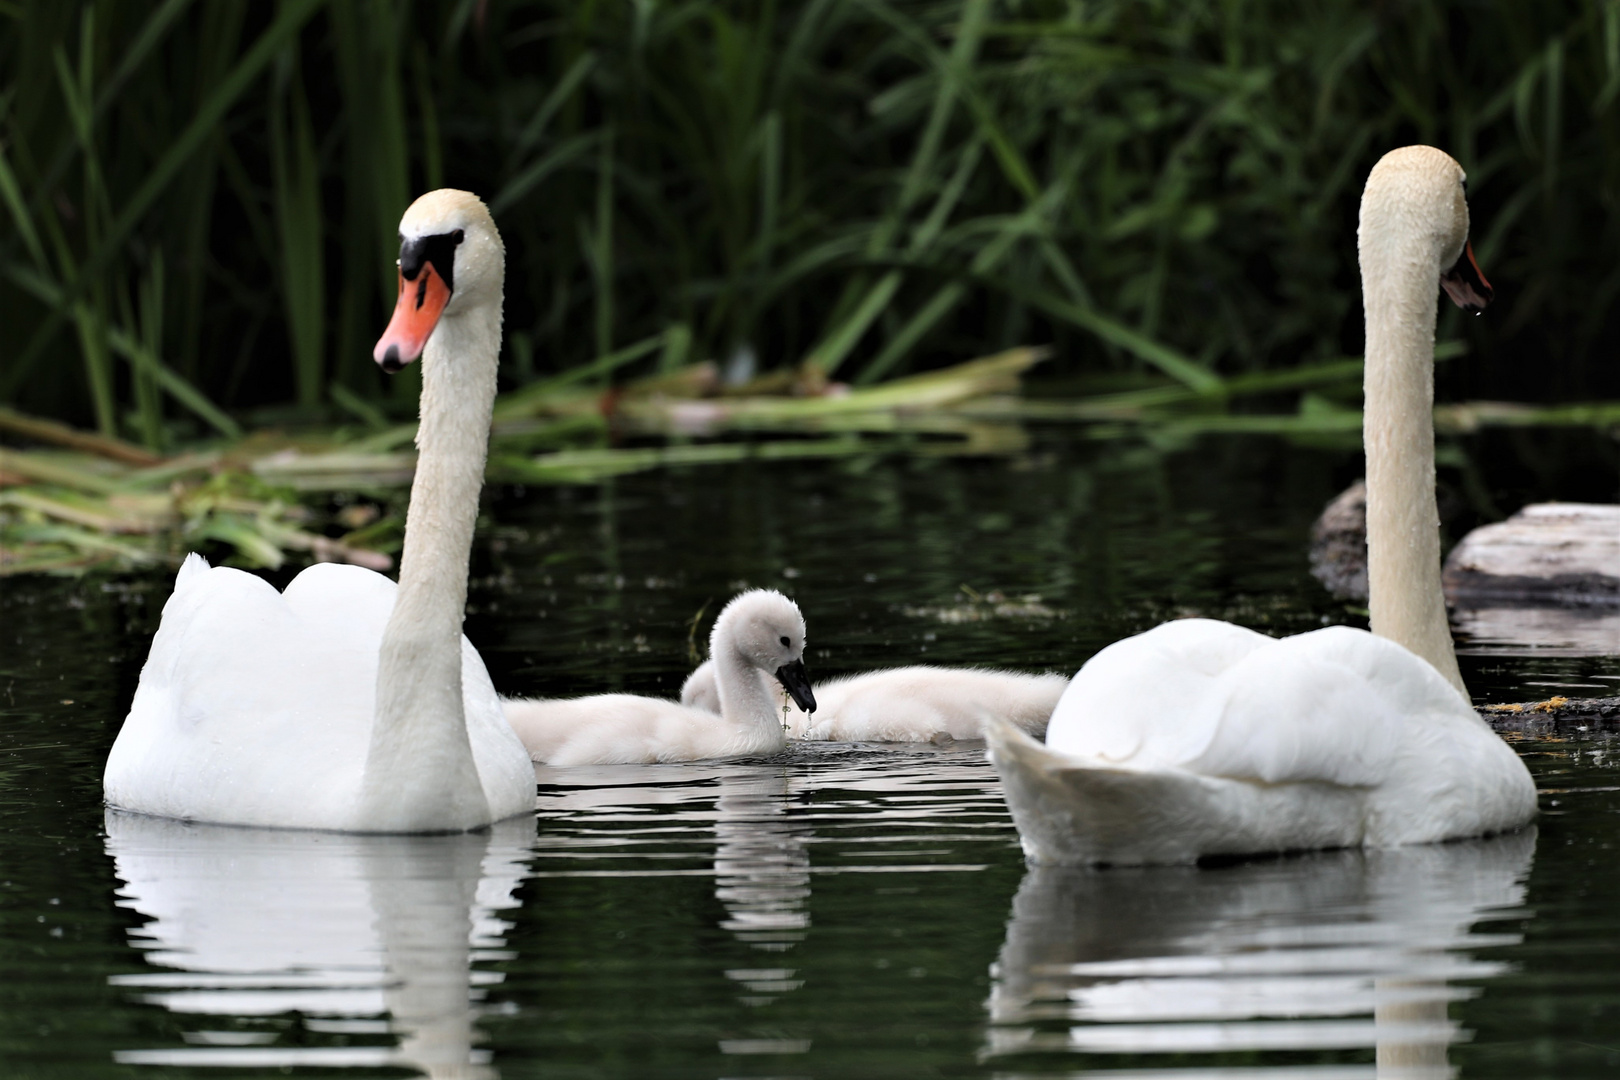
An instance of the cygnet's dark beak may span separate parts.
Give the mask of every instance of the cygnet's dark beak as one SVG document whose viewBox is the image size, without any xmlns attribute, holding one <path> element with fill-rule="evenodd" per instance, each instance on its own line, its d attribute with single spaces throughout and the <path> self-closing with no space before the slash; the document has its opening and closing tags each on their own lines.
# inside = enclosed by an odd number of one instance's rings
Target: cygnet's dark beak
<svg viewBox="0 0 1620 1080">
<path fill-rule="evenodd" d="M 1469 242 L 1454 266 L 1441 276 L 1441 285 L 1456 305 L 1465 311 L 1477 315 L 1492 301 L 1494 291 L 1480 269 L 1471 249 Z"/>
<path fill-rule="evenodd" d="M 775 673 L 776 677 L 800 709 L 807 713 L 814 713 L 817 707 L 804 663 L 801 658 L 778 668 Z"/>
</svg>

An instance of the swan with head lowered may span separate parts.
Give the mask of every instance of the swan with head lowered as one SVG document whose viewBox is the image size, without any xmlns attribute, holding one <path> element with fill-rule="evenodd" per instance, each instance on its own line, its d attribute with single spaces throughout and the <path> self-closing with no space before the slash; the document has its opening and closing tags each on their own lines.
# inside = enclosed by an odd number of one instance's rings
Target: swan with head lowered
<svg viewBox="0 0 1620 1080">
<path fill-rule="evenodd" d="M 1006 720 L 1029 735 L 1040 736 L 1069 681 L 1064 676 L 988 669 L 914 665 L 831 678 L 813 686 L 817 709 L 812 713 L 785 705 L 789 737 L 803 741 L 931 742 L 983 738 L 983 726 L 991 716 Z M 711 659 L 694 670 L 681 687 L 682 704 L 719 712 L 715 668 Z"/>
<path fill-rule="evenodd" d="M 1455 659 L 1441 590 L 1432 415 L 1433 339 L 1440 287 L 1464 308 L 1479 310 L 1491 294 L 1467 247 L 1468 217 L 1461 166 L 1438 148 L 1414 145 L 1385 154 L 1367 178 L 1358 233 L 1366 322 L 1364 433 L 1367 473 L 1371 633 L 1337 626 L 1278 640 L 1230 624 L 1199 619 L 1172 622 L 1106 647 L 1083 666 L 1054 710 L 1044 746 L 1005 724 L 991 723 L 986 736 L 1027 856 L 1037 863 L 1178 863 L 1209 856 L 1365 845 L 1383 847 L 1475 836 L 1518 828 L 1536 814 L 1536 789 L 1522 760 L 1472 711 Z"/>
<path fill-rule="evenodd" d="M 420 197 L 401 219 L 399 304 L 374 356 L 390 372 L 421 356 L 423 366 L 417 465 L 409 504 L 399 583 L 358 566 L 323 564 L 304 569 L 281 593 L 254 575 L 187 557 L 167 602 L 131 707 L 106 763 L 103 788 L 108 806 L 130 812 L 222 824 L 382 833 L 458 832 L 533 811 L 535 792 L 532 764 L 506 722 L 483 662 L 461 633 L 471 544 L 487 448 L 501 330 L 505 249 L 483 202 L 465 192 L 441 190 Z"/>
<path fill-rule="evenodd" d="M 817 707 L 802 660 L 807 629 L 797 604 L 774 590 L 756 589 L 737 595 L 718 615 L 711 635 L 718 708 L 713 712 L 666 700 L 627 694 L 603 694 L 574 699 L 505 699 L 505 716 L 534 760 L 551 766 L 662 763 L 768 755 L 781 752 L 786 745 L 783 717 L 766 677 L 773 676 L 801 709 L 813 713 Z"/>
</svg>

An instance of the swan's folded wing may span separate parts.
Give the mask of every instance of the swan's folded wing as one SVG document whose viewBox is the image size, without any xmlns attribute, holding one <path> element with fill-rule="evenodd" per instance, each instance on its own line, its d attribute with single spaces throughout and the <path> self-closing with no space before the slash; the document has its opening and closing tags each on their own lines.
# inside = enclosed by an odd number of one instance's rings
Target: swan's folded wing
<svg viewBox="0 0 1620 1080">
<path fill-rule="evenodd" d="M 1453 718 L 1477 725 L 1470 708 L 1432 666 L 1399 645 L 1361 630 L 1333 627 L 1268 643 L 1223 673 L 1205 705 L 1211 737 L 1204 751 L 1180 764 L 1205 775 L 1279 783 L 1310 781 L 1369 788 L 1389 781 L 1398 760 L 1409 755 L 1415 743 L 1432 743 Z"/>
<path fill-rule="evenodd" d="M 1175 766 L 1200 754 L 1214 735 L 1215 715 L 1200 711 L 1225 671 L 1259 649 L 1274 643 L 1272 638 L 1231 624 L 1208 619 L 1187 619 L 1166 623 L 1138 635 L 1114 643 L 1093 656 L 1073 679 L 1052 713 L 1045 740 L 1053 750 L 1089 761 L 1145 769 Z"/>
</svg>

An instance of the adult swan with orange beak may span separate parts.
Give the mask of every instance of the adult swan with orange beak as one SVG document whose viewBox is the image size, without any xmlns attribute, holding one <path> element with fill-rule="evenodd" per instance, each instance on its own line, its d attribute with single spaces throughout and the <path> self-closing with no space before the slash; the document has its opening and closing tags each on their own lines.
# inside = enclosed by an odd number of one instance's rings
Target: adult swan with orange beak
<svg viewBox="0 0 1620 1080">
<path fill-rule="evenodd" d="M 457 832 L 533 810 L 535 787 L 530 757 L 510 727 L 480 656 L 462 634 L 470 549 L 483 477 L 500 344 L 504 273 L 503 243 L 483 202 L 465 191 L 441 190 L 421 196 L 400 221 L 400 295 L 392 320 L 373 354 L 384 370 L 395 372 L 420 357 L 423 366 L 417 465 L 408 510 L 399 582 L 354 565 L 318 564 L 303 571 L 280 593 L 259 577 L 189 555 L 178 574 L 129 712 L 105 765 L 106 805 L 116 810 L 220 824 L 378 833 Z"/>
</svg>

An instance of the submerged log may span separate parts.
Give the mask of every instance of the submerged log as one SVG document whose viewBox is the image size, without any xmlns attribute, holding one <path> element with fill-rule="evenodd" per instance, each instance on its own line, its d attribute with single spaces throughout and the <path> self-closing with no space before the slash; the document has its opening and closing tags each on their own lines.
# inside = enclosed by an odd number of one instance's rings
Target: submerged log
<svg viewBox="0 0 1620 1080">
<path fill-rule="evenodd" d="M 1497 732 L 1527 735 L 1551 734 L 1573 731 L 1614 731 L 1620 728 L 1620 697 L 1574 699 L 1557 696 L 1541 702 L 1483 706 L 1476 710 Z"/>
</svg>

